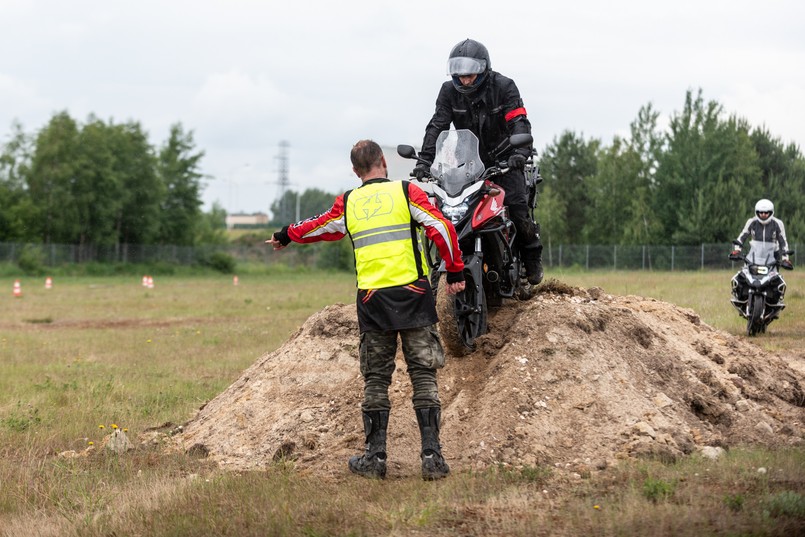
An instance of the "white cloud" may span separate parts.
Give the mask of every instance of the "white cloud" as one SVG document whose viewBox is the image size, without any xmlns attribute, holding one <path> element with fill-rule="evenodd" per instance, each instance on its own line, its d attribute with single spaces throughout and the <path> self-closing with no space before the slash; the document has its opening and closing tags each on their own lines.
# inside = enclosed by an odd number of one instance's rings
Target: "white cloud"
<svg viewBox="0 0 805 537">
<path fill-rule="evenodd" d="M 722 96 L 719 102 L 724 105 L 727 112 L 745 118 L 755 127 L 764 127 L 769 130 L 772 136 L 779 138 L 786 144 L 792 142 L 798 143 L 801 149 L 805 149 L 802 144 L 803 122 L 805 118 L 805 86 L 800 86 L 789 84 L 777 87 L 761 89 L 755 86 L 747 84 L 738 84 Z"/>
<path fill-rule="evenodd" d="M 27 120 L 45 121 L 50 115 L 52 103 L 46 98 L 40 95 L 38 85 L 34 82 L 6 75 L 0 72 L 0 99 L 6 112 L 2 116 L 5 120 L 0 126 L 0 139 L 4 138 L 3 129 L 9 128 L 12 121 L 17 120 L 21 121 L 26 130 L 40 126 L 27 124 Z"/>
<path fill-rule="evenodd" d="M 460 4 L 424 0 L 390 3 L 365 0 L 274 2 L 255 0 L 144 0 L 134 3 L 87 0 L 0 0 L 0 141 L 16 117 L 28 131 L 41 128 L 53 113 L 64 109 L 81 121 L 91 112 L 104 119 L 140 121 L 156 145 L 165 140 L 171 123 L 181 122 L 204 152 L 203 172 L 215 176 L 205 196 L 208 206 L 214 199 L 239 205 L 236 210 L 266 210 L 276 193 L 278 143 L 289 140 L 291 183 L 334 191 L 355 185 L 347 157 L 352 143 L 366 137 L 393 148 L 398 143 L 419 144 L 432 111 L 451 46 L 469 36 L 487 44 L 494 68 L 517 81 L 533 125 L 538 150 L 566 129 L 608 141 L 616 134 L 625 135 L 641 106 L 651 103 L 664 119 L 682 108 L 686 91 L 702 89 L 705 100 L 718 100 L 727 111 L 768 127 L 772 134 L 805 146 L 804 99 L 805 80 L 805 40 L 802 36 L 805 3 L 771 0 L 762 5 L 746 0 L 614 0 L 604 3 L 588 0 L 554 3 L 514 0 L 491 13 L 488 0 L 466 0 Z M 246 162 L 250 171 L 238 171 Z"/>
<path fill-rule="evenodd" d="M 193 99 L 192 109 L 194 114 L 203 119 L 214 118 L 223 124 L 238 123 L 242 121 L 269 120 L 287 110 L 292 99 L 277 88 L 275 84 L 264 74 L 251 75 L 238 70 L 233 70 L 226 73 L 213 73 L 207 77 Z"/>
</svg>

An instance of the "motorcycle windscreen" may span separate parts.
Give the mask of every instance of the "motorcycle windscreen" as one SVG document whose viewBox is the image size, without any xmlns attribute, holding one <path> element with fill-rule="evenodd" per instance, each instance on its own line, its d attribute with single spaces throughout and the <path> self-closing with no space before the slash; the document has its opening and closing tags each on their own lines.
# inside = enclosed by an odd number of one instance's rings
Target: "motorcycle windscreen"
<svg viewBox="0 0 805 537">
<path fill-rule="evenodd" d="M 749 253 L 746 257 L 746 261 L 751 265 L 768 266 L 772 266 L 776 264 L 775 252 L 778 244 L 770 242 L 751 240 Z"/>
<path fill-rule="evenodd" d="M 477 181 L 485 170 L 484 166 L 480 159 L 478 138 L 470 131 L 465 129 L 442 131 L 436 141 L 434 162 L 431 167 L 431 174 L 450 197 L 457 196 L 467 185 Z"/>
</svg>

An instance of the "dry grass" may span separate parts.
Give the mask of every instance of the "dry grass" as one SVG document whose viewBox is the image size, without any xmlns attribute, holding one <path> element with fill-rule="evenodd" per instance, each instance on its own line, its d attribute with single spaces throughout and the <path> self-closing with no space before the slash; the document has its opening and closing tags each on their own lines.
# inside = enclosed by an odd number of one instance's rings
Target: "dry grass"
<svg viewBox="0 0 805 537">
<path fill-rule="evenodd" d="M 242 277 L 236 288 L 230 278 L 160 279 L 152 291 L 135 282 L 115 278 L 57 280 L 52 291 L 24 281 L 25 297 L 13 300 L 9 280 L 0 315 L 0 535 L 494 535 L 795 535 L 805 527 L 805 450 L 733 450 L 719 461 L 691 457 L 672 465 L 640 460 L 572 480 L 550 468 L 494 469 L 478 474 L 457 474 L 437 484 L 402 478 L 378 483 L 345 476 L 326 480 L 296 472 L 290 463 L 281 463 L 267 472 L 225 473 L 194 457 L 143 446 L 120 457 L 97 447 L 74 459 L 57 456 L 68 449 L 83 454 L 91 441 L 98 445 L 113 424 L 129 429 L 132 438 L 150 426 L 187 421 L 199 405 L 221 392 L 261 355 L 280 346 L 311 313 L 329 303 L 354 301 L 354 279 L 349 275 L 314 274 Z M 651 296 L 695 309 L 706 323 L 742 335 L 743 324 L 728 304 L 730 273 L 633 273 L 603 272 L 549 274 L 573 285 L 602 287 L 609 293 Z M 798 272 L 785 274 L 789 285 L 788 310 L 757 342 L 772 352 L 791 352 L 805 339 L 805 278 Z"/>
</svg>

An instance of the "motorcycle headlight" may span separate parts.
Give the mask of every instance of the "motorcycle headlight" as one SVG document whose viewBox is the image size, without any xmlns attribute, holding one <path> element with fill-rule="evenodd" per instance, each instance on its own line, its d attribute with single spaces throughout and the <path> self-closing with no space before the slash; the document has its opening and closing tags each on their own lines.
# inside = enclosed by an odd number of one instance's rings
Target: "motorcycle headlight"
<svg viewBox="0 0 805 537">
<path fill-rule="evenodd" d="M 750 272 L 755 275 L 764 275 L 768 274 L 769 270 L 768 266 L 754 265 L 750 268 Z"/>
<path fill-rule="evenodd" d="M 443 215 L 451 221 L 451 223 L 455 224 L 461 220 L 466 214 L 470 206 L 465 202 L 460 204 L 455 206 L 450 206 L 446 205 L 442 207 L 442 211 Z"/>
</svg>

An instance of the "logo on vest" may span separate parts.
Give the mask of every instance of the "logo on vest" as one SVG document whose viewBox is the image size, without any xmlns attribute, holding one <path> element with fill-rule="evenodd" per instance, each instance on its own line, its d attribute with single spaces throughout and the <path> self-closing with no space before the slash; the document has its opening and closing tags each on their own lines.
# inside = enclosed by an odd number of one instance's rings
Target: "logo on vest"
<svg viewBox="0 0 805 537">
<path fill-rule="evenodd" d="M 373 217 L 378 216 L 386 215 L 391 213 L 394 206 L 394 202 L 392 197 L 389 193 L 383 192 L 379 192 L 368 196 L 359 198 L 354 200 L 354 217 L 358 220 L 367 220 Z"/>
</svg>

